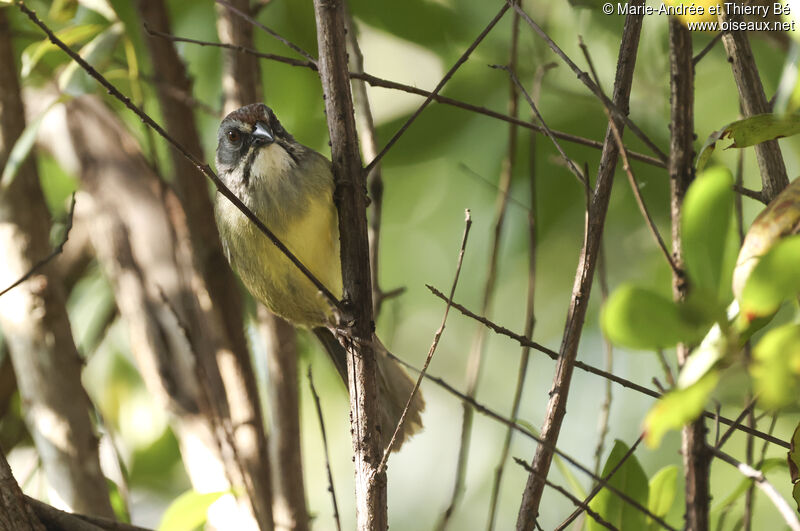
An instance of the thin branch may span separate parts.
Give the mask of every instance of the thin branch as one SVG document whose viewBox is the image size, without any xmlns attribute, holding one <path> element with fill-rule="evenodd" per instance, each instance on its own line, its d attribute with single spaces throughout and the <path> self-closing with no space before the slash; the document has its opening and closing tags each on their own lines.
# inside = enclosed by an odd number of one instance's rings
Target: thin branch
<svg viewBox="0 0 800 531">
<path fill-rule="evenodd" d="M 292 42 L 286 39 L 270 28 L 259 22 L 249 15 L 245 13 L 228 2 L 224 0 L 214 0 L 217 4 L 221 5 L 235 14 L 250 24 L 261 29 L 271 36 L 299 54 L 315 65 L 317 64 L 317 60 L 310 54 Z"/>
<path fill-rule="evenodd" d="M 319 396 L 314 385 L 311 366 L 309 364 L 307 375 L 309 382 L 311 392 L 313 397 L 320 426 L 321 434 L 323 445 L 328 485 L 328 491 L 330 492 L 333 506 L 333 515 L 337 531 L 341 531 L 341 525 L 338 507 L 331 470 L 328 444 L 322 410 Z"/>
<path fill-rule="evenodd" d="M 711 446 L 708 446 L 709 451 L 716 457 L 738 469 L 747 478 L 752 479 L 757 487 L 760 488 L 777 509 L 790 529 L 794 531 L 800 531 L 800 521 L 795 510 L 791 508 L 787 502 L 775 488 L 767 479 L 763 473 L 744 463 L 740 462 L 731 456 Z"/>
<path fill-rule="evenodd" d="M 490 67 L 506 71 L 509 75 L 512 81 L 522 93 L 545 132 L 555 146 L 568 168 L 583 186 L 586 186 L 588 182 L 586 176 L 575 164 L 572 160 L 565 152 L 546 124 L 536 105 L 530 96 L 520 82 L 513 70 L 506 66 L 500 65 L 490 65 Z"/>
<path fill-rule="evenodd" d="M 709 42 L 692 60 L 692 66 L 695 67 L 705 55 L 709 53 L 714 47 L 722 38 L 724 32 L 718 32 Z"/>
<path fill-rule="evenodd" d="M 653 141 L 648 138 L 628 116 L 628 112 L 623 110 L 605 95 L 586 73 L 579 68 L 560 48 L 538 24 L 532 20 L 528 14 L 524 11 L 520 5 L 510 0 L 506 0 L 507 4 L 512 6 L 528 24 L 545 42 L 551 50 L 563 60 L 577 76 L 580 81 L 607 107 L 612 111 L 615 119 L 622 121 L 638 137 L 649 147 L 660 161 L 666 163 L 668 159 L 667 155 L 657 147 Z"/>
<path fill-rule="evenodd" d="M 383 457 L 377 469 L 379 473 L 384 470 L 390 454 L 393 448 L 398 435 L 402 428 L 412 402 L 419 388 L 434 354 L 444 330 L 460 275 L 467 242 L 472 222 L 469 209 L 465 210 L 465 226 L 460 249 L 458 256 L 456 269 L 453 282 L 443 317 L 440 325 L 435 334 L 430 348 L 425 361 L 419 375 L 396 426 L 391 439 L 384 452 Z"/>
<path fill-rule="evenodd" d="M 506 336 L 516 341 L 523 346 L 527 346 L 550 357 L 554 361 L 558 359 L 558 352 L 553 350 L 514 332 L 491 321 L 485 317 L 476 314 L 460 304 L 454 301 L 451 306 L 464 315 L 483 324 L 497 334 Z M 662 394 L 641 385 L 580 361 L 575 361 L 575 367 L 584 371 L 601 377 L 627 388 L 657 399 L 662 397 Z M 748 427 L 744 425 L 738 425 L 737 430 L 750 434 L 758 438 L 786 449 L 790 449 L 790 444 L 769 434 Z M 433 294 L 444 301 L 448 300 L 446 295 L 432 286 L 425 285 Z M 733 420 L 720 415 L 720 422 L 729 426 L 735 424 Z M 704 411 L 703 415 L 707 418 L 713 419 L 717 417 L 712 412 Z"/>
<path fill-rule="evenodd" d="M 763 191 L 758 191 L 746 188 L 739 183 L 733 185 L 733 190 L 739 194 L 755 200 L 765 204 L 765 205 L 769 203 Z"/>
<path fill-rule="evenodd" d="M 528 276 L 525 319 L 524 324 L 525 330 L 524 335 L 529 341 L 532 337 L 536 321 L 535 314 L 536 263 L 537 251 L 537 209 L 536 134 L 530 134 L 528 147 L 529 157 L 529 176 L 530 198 L 531 207 L 527 208 L 528 230 Z M 500 454 L 494 476 L 487 527 L 488 531 L 492 531 L 494 528 L 502 481 L 506 463 L 509 453 L 513 434 L 513 430 L 508 427 Z M 530 347 L 523 345 L 517 376 L 517 381 L 511 408 L 511 419 L 516 421 L 518 414 L 530 356 Z M 553 63 L 538 66 L 534 78 L 532 92 L 532 100 L 538 100 L 544 75 L 553 67 Z M 515 24 L 519 19 L 518 14 L 515 13 Z M 513 89 L 517 85 L 512 85 L 512 94 Z"/>
<path fill-rule="evenodd" d="M 554 447 L 557 442 L 565 414 L 570 385 L 589 301 L 609 203 L 618 154 L 618 149 L 613 140 L 611 132 L 607 130 L 594 190 L 589 203 L 586 218 L 585 240 L 577 267 L 559 354 L 542 429 L 542 438 Z M 626 17 L 619 51 L 613 97 L 615 108 L 623 110 L 622 115 L 627 114 L 643 16 L 630 14 Z M 531 529 L 537 519 L 543 491 L 542 486 L 534 477 L 548 476 L 553 454 L 544 444 L 537 448 L 532 464 L 534 472 L 528 477 L 517 519 L 517 529 Z M 644 5 L 643 0 L 629 2 L 633 10 Z M 532 26 L 538 27 L 527 15 L 523 15 Z M 522 14 L 521 8 L 514 3 L 514 8 Z"/>
<path fill-rule="evenodd" d="M 553 531 L 563 531 L 588 507 L 590 503 L 603 488 L 599 485 L 595 485 L 592 490 L 582 502 L 582 504 L 561 523 Z M 634 453 L 644 438 L 644 434 L 640 434 L 635 442 L 622 457 L 609 473 L 602 477 L 608 482 L 620 469 L 623 465 Z"/>
<path fill-rule="evenodd" d="M 582 511 L 584 511 L 599 524 L 604 527 L 613 531 L 618 531 L 615 527 L 604 519 L 596 512 L 590 508 L 586 501 L 583 501 L 574 496 L 565 489 L 564 488 L 554 484 L 545 478 L 539 478 L 543 483 L 560 493 L 568 499 Z M 530 473 L 532 470 L 531 466 L 523 460 L 515 457 L 514 461 Z"/>
<path fill-rule="evenodd" d="M 431 97 L 434 101 L 510 123 L 544 134 L 545 130 L 536 124 L 509 116 L 492 110 L 438 94 L 413 86 L 385 79 L 367 73 L 349 72 L 351 78 L 366 81 L 370 86 L 400 91 L 424 97 Z M 278 62 L 292 66 L 316 70 L 316 66 L 310 62 L 279 55 L 259 52 L 255 50 L 241 46 L 186 38 L 163 33 L 150 29 L 152 35 L 178 42 L 185 42 L 203 46 L 208 46 L 232 49 L 238 52 L 250 54 L 261 58 Z M 602 142 L 555 130 L 552 131 L 553 136 L 562 140 L 595 149 L 602 150 Z M 654 157 L 629 150 L 628 153 L 631 158 L 656 167 L 666 168 L 666 163 Z"/>
<path fill-rule="evenodd" d="M 433 101 L 435 95 L 437 95 L 460 67 L 469 57 L 474 50 L 482 41 L 500 20 L 509 8 L 509 4 L 504 4 L 495 16 L 462 54 L 456 62 L 444 76 L 426 99 L 408 119 L 394 135 L 378 154 L 366 167 L 364 171 L 368 174 L 375 165 L 376 165 L 429 104 Z"/>
<path fill-rule="evenodd" d="M 600 409 L 600 415 L 598 421 L 598 438 L 594 453 L 595 461 L 595 473 L 599 473 L 601 469 L 602 458 L 605 447 L 605 440 L 609 432 L 609 425 L 611 405 L 613 396 L 611 381 L 606 380 L 605 385 L 603 402 Z M 603 305 L 607 301 L 609 293 L 607 277 L 607 256 L 606 255 L 605 241 L 601 243 L 600 254 L 597 273 L 600 286 L 601 298 Z M 610 340 L 605 336 L 603 340 L 605 359 L 605 370 L 612 373 L 613 367 L 613 346 Z"/>
<path fill-rule="evenodd" d="M 721 449 L 733 433 L 741 424 L 741 423 L 748 414 L 752 413 L 754 407 L 757 400 L 757 397 L 752 397 L 747 405 L 728 428 L 717 441 L 714 448 Z"/>
<path fill-rule="evenodd" d="M 623 163 L 623 168 L 628 178 L 629 183 L 640 211 L 650 231 L 674 274 L 681 274 L 656 225 L 645 203 L 640 191 L 638 183 L 634 175 L 628 159 L 626 150 L 619 131 L 613 121 L 609 119 L 609 124 L 621 155 Z"/>
<path fill-rule="evenodd" d="M 67 215 L 63 238 L 59 244 L 45 257 L 31 267 L 31 269 L 17 280 L 0 292 L 1 296 L 18 286 L 30 278 L 40 269 L 64 251 L 63 249 L 68 239 L 70 231 L 73 225 L 73 219 L 75 207 L 75 192 L 71 197 L 71 204 Z"/>
<path fill-rule="evenodd" d="M 508 193 L 510 188 L 516 153 L 517 130 L 512 124 L 509 129 L 507 155 L 501 172 L 497 195 L 495 201 L 495 215 L 489 260 L 482 296 L 482 312 L 488 313 L 494 291 L 501 238 L 508 202 Z M 449 502 L 437 526 L 438 530 L 444 530 L 452 517 L 464 491 L 464 484 L 471 440 L 474 411 L 462 403 L 462 420 L 453 486 Z M 474 397 L 477 391 L 477 387 L 483 363 L 485 329 L 479 327 L 474 335 L 466 365 L 466 391 L 468 396 Z M 509 8 L 505 3 L 497 15 L 473 45 L 475 46 Z M 512 84 L 510 101 L 511 115 L 516 118 L 517 110 L 517 101 L 516 86 Z M 516 62 L 516 40 L 517 30 L 512 30 L 511 63 Z M 518 15 L 511 26 L 516 29 L 518 22 Z M 466 52 L 459 61 L 465 60 L 467 56 Z"/>
<path fill-rule="evenodd" d="M 36 25 L 45 33 L 51 42 L 61 49 L 85 71 L 105 88 L 110 94 L 121 102 L 187 158 L 205 175 L 213 182 L 219 192 L 243 213 L 320 291 L 336 309 L 342 311 L 342 304 L 319 279 L 314 276 L 311 272 L 263 223 L 259 218 L 252 213 L 236 195 L 232 193 L 206 163 L 202 162 L 171 137 L 165 130 L 148 115 L 135 105 L 101 74 L 55 35 L 49 27 L 39 19 L 35 12 L 29 9 L 22 0 L 15 0 L 15 5 Z"/>
<path fill-rule="evenodd" d="M 426 373 L 425 378 L 434 383 L 446 391 L 472 407 L 478 412 L 514 430 L 537 443 L 541 447 L 546 447 L 552 454 L 560 456 L 565 461 L 600 485 L 621 498 L 625 502 L 648 516 L 665 529 L 676 531 L 673 527 L 668 524 L 661 518 L 654 514 L 641 504 L 609 483 L 601 477 L 595 474 L 588 468 L 564 452 L 519 424 L 503 416 L 472 398 L 461 392 L 441 378 Z M 389 357 L 410 370 L 418 373 L 422 371 L 384 348 L 383 352 Z"/>
</svg>

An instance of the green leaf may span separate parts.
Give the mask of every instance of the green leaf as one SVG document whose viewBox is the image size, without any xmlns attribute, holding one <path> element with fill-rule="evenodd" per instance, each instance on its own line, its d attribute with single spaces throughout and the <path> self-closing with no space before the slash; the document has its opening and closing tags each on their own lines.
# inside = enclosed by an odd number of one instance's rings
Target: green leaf
<svg viewBox="0 0 800 531">
<path fill-rule="evenodd" d="M 742 291 L 740 305 L 742 314 L 747 320 L 770 315 L 776 311 L 785 299 L 794 297 L 800 290 L 800 234 L 784 238 L 772 247 L 758 262 L 749 275 Z"/>
<path fill-rule="evenodd" d="M 10 185 L 18 173 L 19 169 L 26 159 L 34 145 L 39 128 L 40 128 L 44 118 L 53 107 L 69 99 L 67 96 L 61 96 L 46 107 L 44 111 L 33 121 L 27 125 L 20 136 L 14 144 L 10 153 L 6 164 L 0 177 L 0 190 Z"/>
<path fill-rule="evenodd" d="M 118 40 L 123 35 L 124 27 L 121 22 L 115 22 L 97 36 L 80 50 L 80 56 L 96 70 L 101 70 L 109 63 Z M 59 87 L 61 91 L 74 96 L 78 96 L 91 91 L 96 85 L 95 81 L 82 69 L 78 63 L 73 61 L 69 63 L 59 77 Z"/>
<path fill-rule="evenodd" d="M 800 133 L 800 113 L 794 113 L 786 115 L 767 113 L 753 116 L 730 123 L 723 128 L 711 134 L 697 157 L 696 169 L 699 171 L 705 165 L 716 146 L 716 142 L 728 138 L 734 142 L 726 148 L 743 148 L 771 140 L 794 135 Z"/>
<path fill-rule="evenodd" d="M 800 454 L 797 449 L 800 448 L 800 423 L 794 430 L 790 445 L 790 450 L 787 455 L 787 460 L 790 470 L 790 475 L 792 483 L 796 483 L 800 482 Z"/>
<path fill-rule="evenodd" d="M 757 216 L 748 230 L 738 255 L 733 276 L 732 286 L 735 297 L 741 300 L 743 290 L 750 275 L 761 259 L 770 249 L 784 238 L 798 232 L 800 228 L 800 178 L 796 178 Z"/>
<path fill-rule="evenodd" d="M 230 491 L 207 493 L 201 494 L 191 490 L 182 494 L 172 502 L 166 510 L 157 531 L 192 531 L 203 524 L 207 519 L 207 511 L 210 506 L 221 497 Z"/>
<path fill-rule="evenodd" d="M 654 448 L 658 446 L 666 432 L 673 429 L 678 429 L 695 419 L 701 414 L 708 399 L 719 381 L 719 375 L 717 371 L 711 371 L 695 383 L 686 388 L 673 390 L 666 394 L 651 408 L 644 421 L 645 441 L 649 447 Z"/>
<path fill-rule="evenodd" d="M 114 9 L 108 0 L 78 0 L 78 3 L 87 8 L 99 14 L 111 22 L 117 22 L 119 19 Z"/>
<path fill-rule="evenodd" d="M 49 41 L 49 39 L 45 39 L 31 44 L 24 49 L 21 55 L 21 70 L 20 75 L 24 78 L 28 77 L 43 56 L 49 52 L 59 50 L 57 46 Z M 65 43 L 70 46 L 77 44 L 93 37 L 101 31 L 104 26 L 96 24 L 83 24 L 69 27 L 59 31 L 55 32 L 56 36 Z"/>
<path fill-rule="evenodd" d="M 650 479 L 649 484 L 648 509 L 654 514 L 662 518 L 666 516 L 673 504 L 676 495 L 677 485 L 678 467 L 675 465 L 669 465 L 661 469 Z M 648 525 L 649 529 L 660 529 L 660 525 L 648 517 Z"/>
<path fill-rule="evenodd" d="M 750 373 L 753 379 L 754 388 L 759 397 L 759 402 L 768 409 L 777 409 L 797 401 L 798 391 L 800 387 L 800 324 L 787 324 L 771 330 L 763 336 L 753 350 L 753 361 L 750 367 Z"/>
<path fill-rule="evenodd" d="M 602 488 L 594 499 L 588 505 L 615 528 L 623 530 L 645 529 L 647 517 L 643 512 L 606 488 Z M 630 455 L 609 480 L 609 484 L 643 506 L 647 506 L 649 487 L 647 478 L 640 464 L 634 455 Z M 626 444 L 617 439 L 604 466 L 601 477 L 606 477 L 617 465 L 629 450 Z M 605 528 L 590 517 L 586 519 L 588 531 L 596 531 Z"/>
<path fill-rule="evenodd" d="M 728 169 L 723 167 L 715 167 L 698 175 L 687 191 L 683 206 L 681 225 L 681 237 L 686 265 L 693 289 L 699 288 L 704 292 L 714 295 L 721 299 L 722 293 L 722 266 L 733 205 L 733 177 Z"/>
<path fill-rule="evenodd" d="M 129 512 L 127 502 L 116 483 L 107 479 L 106 481 L 108 487 L 110 500 L 116 519 L 121 522 L 128 523 L 131 521 Z"/>
<path fill-rule="evenodd" d="M 682 341 L 689 342 L 700 337 L 707 327 L 708 323 L 694 323 L 683 314 L 682 308 L 669 298 L 644 288 L 637 287 L 630 284 L 624 284 L 616 289 L 608 299 L 601 313 L 601 323 L 606 336 L 614 343 L 634 349 L 652 350 L 671 347 Z"/>
</svg>

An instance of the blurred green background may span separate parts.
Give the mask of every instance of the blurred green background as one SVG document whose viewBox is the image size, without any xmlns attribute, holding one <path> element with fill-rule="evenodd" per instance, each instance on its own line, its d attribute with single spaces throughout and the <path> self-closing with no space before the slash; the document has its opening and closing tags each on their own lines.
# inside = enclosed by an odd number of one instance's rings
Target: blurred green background
<svg viewBox="0 0 800 531">
<path fill-rule="evenodd" d="M 421 367 L 445 306 L 424 287 L 427 282 L 446 292 L 452 282 L 466 207 L 474 223 L 455 300 L 477 311 L 480 305 L 492 239 L 496 185 L 507 147 L 508 124 L 445 105 L 431 104 L 383 160 L 385 190 L 379 282 L 384 289 L 406 286 L 406 293 L 386 304 L 377 324 L 379 336 L 394 353 Z M 84 381 L 128 469 L 134 523 L 156 527 L 165 507 L 189 486 L 166 416 L 144 389 L 131 358 L 124 322 L 107 323 L 114 306 L 111 290 L 95 267 L 71 294 L 70 307 L 76 341 L 87 359 Z M 539 201 L 531 206 L 528 131 L 521 128 L 508 213 L 500 250 L 498 280 L 490 318 L 515 331 L 522 333 L 527 275 L 527 210 L 534 209 L 538 225 L 535 341 L 558 349 L 583 236 L 584 192 L 545 137 L 538 138 L 534 161 Z M 408 0 L 401 2 L 350 0 L 368 73 L 430 90 L 500 8 L 501 3 L 466 0 Z M 440 518 L 451 494 L 461 422 L 461 402 L 434 385 L 423 383 L 426 399 L 425 430 L 389 462 L 389 515 L 392 529 L 428 529 Z M 309 506 L 316 530 L 334 528 L 319 430 L 305 375 L 307 365 L 312 364 L 331 444 L 332 466 L 344 530 L 354 528 L 353 480 L 347 394 L 335 371 L 311 335 L 301 331 L 300 375 L 304 462 Z M 626 279 L 670 294 L 670 273 L 639 213 L 624 175 L 619 168 L 604 235 L 610 288 Z M 623 17 L 603 15 L 598 7 L 578 8 L 562 1 L 523 1 L 524 8 L 582 68 L 587 68 L 578 45 L 579 34 L 586 42 L 606 93 L 611 92 Z M 669 144 L 669 68 L 666 17 L 645 17 L 631 99 L 631 118 L 666 152 Z M 263 60 L 265 99 L 298 141 L 329 154 L 323 99 L 316 72 Z M 512 16 L 508 13 L 444 88 L 445 95 L 505 113 L 508 102 L 508 76 L 487 66 L 508 63 Z M 601 105 L 562 63 L 545 76 L 538 106 L 551 128 L 602 141 L 607 121 Z M 451 529 L 484 528 L 492 479 L 506 428 L 478 413 L 474 426 L 464 497 L 453 518 Z M 698 150 L 708 135 L 739 117 L 738 95 L 721 44 L 697 65 L 695 117 Z M 592 467 L 605 381 L 576 371 L 559 448 Z M 122 42 L 129 38 L 142 77 L 139 81 L 147 113 L 161 121 L 138 17 L 132 1 L 110 0 L 126 29 L 100 69 L 127 95 L 139 90 L 127 78 L 131 59 Z M 489 334 L 477 399 L 503 415 L 509 415 L 521 348 L 508 339 Z M 474 323 L 453 311 L 429 372 L 462 389 Z M 311 2 L 271 0 L 257 19 L 316 56 L 314 15 Z M 221 108 L 221 52 L 217 48 L 177 43 L 194 81 L 194 98 L 214 109 Z M 615 385 L 605 454 L 616 437 L 632 445 L 652 400 Z M 423 98 L 378 88 L 369 88 L 380 143 L 386 143 Z M 175 35 L 217 42 L 214 4 L 207 1 L 169 1 Z M 542 422 L 555 363 L 533 352 L 519 418 L 538 429 Z M 643 195 L 663 235 L 669 235 L 669 181 L 665 170 L 633 161 Z M 108 24 L 85 5 L 66 1 L 30 3 L 56 30 L 87 23 Z M 755 35 L 752 44 L 768 98 L 775 93 L 785 62 L 784 44 Z M 46 156 L 38 156 L 42 184 L 56 218 L 62 218 L 75 181 Z M 529 90 L 536 68 L 557 59 L 523 22 L 520 27 L 518 76 Z M 645 385 L 663 374 L 654 354 L 614 350 L 614 373 Z M 497 529 L 513 528 L 527 473 L 511 461 L 502 484 Z M 598 328 L 599 290 L 595 283 L 578 358 L 597 367 L 604 365 L 602 336 Z M 657 450 L 641 448 L 636 452 L 649 477 L 666 464 L 679 463 L 679 433 L 671 433 Z M 17 477 L 33 495 L 46 497 L 41 476 L 33 471 L 32 450 L 24 441 L 10 455 Z M 547 489 L 540 524 L 546 529 L 556 526 L 574 507 L 558 493 Z M 67 61 L 64 53 L 50 51 L 23 82 L 33 86 L 54 78 Z M 725 498 L 741 479 L 727 464 L 713 463 L 711 484 L 715 502 Z M 43 39 L 25 17 L 9 8 L 18 53 Z M 196 114 L 208 162 L 212 162 L 219 116 L 198 109 Z M 595 175 L 600 151 L 563 142 L 566 152 Z M 757 493 L 756 520 L 760 529 L 776 529 L 782 520 Z M 735 416 L 742 404 L 742 388 L 719 390 L 721 408 Z M 262 31 L 254 31 L 259 51 L 292 56 L 291 51 Z M 143 125 L 117 102 L 104 94 L 148 151 Z M 751 149 L 744 154 L 744 186 L 760 189 L 758 169 Z M 798 140 L 781 141 L 790 179 L 797 175 Z M 262 385 L 265 372 L 263 346 L 254 329 L 248 333 Z M 533 442 L 515 435 L 510 454 L 530 461 L 535 449 Z M 775 433 L 786 440 L 799 417 L 795 411 L 781 417 Z M 156 139 L 156 158 L 166 176 L 170 165 L 164 142 Z M 716 149 L 715 160 L 735 169 L 738 152 Z M 742 456 L 745 438 L 737 433 L 728 444 L 728 452 Z M 744 199 L 745 226 L 753 219 L 761 205 Z M 677 500 L 668 520 L 682 528 L 682 499 Z M 777 470 L 774 482 L 787 497 L 790 489 L 784 470 Z M 19 427 L 12 415 L 0 421 L 0 434 Z M 631 134 L 625 134 L 628 147 L 647 154 L 647 149 Z M 711 40 L 711 35 L 693 34 L 696 53 Z M 739 503 L 727 518 L 724 528 L 732 528 L 742 511 Z M 565 485 L 566 480 L 554 466 L 550 480 Z M 531 111 L 521 99 L 520 115 L 527 119 Z M 591 479 L 573 472 L 587 490 Z M 784 453 L 771 447 L 768 457 Z"/>
</svg>

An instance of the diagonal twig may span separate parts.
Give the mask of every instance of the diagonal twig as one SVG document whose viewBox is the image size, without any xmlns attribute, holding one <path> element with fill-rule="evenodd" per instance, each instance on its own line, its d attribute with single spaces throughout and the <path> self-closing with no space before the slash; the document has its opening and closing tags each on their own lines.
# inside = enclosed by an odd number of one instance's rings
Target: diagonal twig
<svg viewBox="0 0 800 531">
<path fill-rule="evenodd" d="M 43 267 L 57 256 L 62 253 L 69 236 L 71 228 L 72 230 L 75 205 L 75 193 L 73 193 L 71 199 L 71 204 L 67 215 L 64 235 L 61 242 L 45 257 L 35 264 L 23 275 L 9 286 L 0 291 L 0 296 L 10 291 L 24 282 L 34 275 L 37 271 Z"/>
<path fill-rule="evenodd" d="M 431 97 L 434 101 L 510 123 L 544 134 L 544 129 L 536 124 L 494 111 L 485 107 L 479 106 L 428 91 L 420 88 L 360 72 L 349 72 L 351 78 L 366 81 L 370 86 L 400 91 L 424 97 Z M 232 49 L 240 53 L 247 53 L 261 58 L 278 62 L 292 66 L 316 70 L 316 66 L 309 61 L 297 59 L 275 54 L 259 52 L 250 48 L 232 44 L 205 41 L 176 36 L 151 29 L 147 30 L 152 35 L 178 42 L 185 42 L 202 46 L 208 46 Z M 552 129 L 553 136 L 562 140 L 595 149 L 602 149 L 602 142 Z M 651 156 L 629 150 L 629 156 L 634 159 L 656 167 L 666 168 L 665 162 Z"/>
<path fill-rule="evenodd" d="M 376 165 L 429 104 L 433 101 L 434 96 L 439 93 L 446 84 L 469 57 L 476 48 L 500 20 L 509 8 L 509 4 L 504 4 L 499 11 L 464 52 L 436 86 L 432 92 L 426 99 L 408 119 L 376 156 L 366 167 L 364 171 L 368 174 L 375 165 Z"/>
<path fill-rule="evenodd" d="M 434 354 L 444 330 L 460 275 L 467 242 L 472 222 L 469 209 L 465 210 L 465 226 L 460 249 L 458 256 L 456 269 L 453 282 L 448 299 L 444 314 L 440 325 L 435 334 L 425 361 L 419 375 L 396 426 L 391 439 L 385 450 L 381 461 L 377 469 L 380 473 L 385 467 L 399 432 L 402 428 L 411 404 L 419 388 Z"/>
<path fill-rule="evenodd" d="M 312 369 L 309 364 L 307 375 L 311 392 L 313 397 L 320 426 L 321 434 L 323 445 L 328 485 L 328 490 L 331 495 L 334 520 L 336 525 L 337 531 L 341 531 L 341 525 L 337 502 L 332 475 L 327 438 L 320 400 L 313 381 Z"/>
</svg>

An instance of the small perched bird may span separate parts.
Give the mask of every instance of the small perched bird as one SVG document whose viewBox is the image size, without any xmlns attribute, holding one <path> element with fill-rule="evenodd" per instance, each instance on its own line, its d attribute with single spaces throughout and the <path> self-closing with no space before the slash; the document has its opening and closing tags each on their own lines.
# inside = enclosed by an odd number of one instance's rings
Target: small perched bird
<svg viewBox="0 0 800 531">
<path fill-rule="evenodd" d="M 216 161 L 218 175 L 225 184 L 335 296 L 342 298 L 342 284 L 337 211 L 333 201 L 334 183 L 330 161 L 315 151 L 299 143 L 283 128 L 272 110 L 264 104 L 251 104 L 234 111 L 224 118 L 219 128 Z M 343 380 L 347 383 L 346 352 L 330 331 L 336 325 L 331 306 L 313 283 L 231 202 L 217 193 L 215 204 L 216 221 L 227 258 L 249 291 L 273 312 L 296 325 L 312 329 L 328 352 Z M 384 447 L 387 445 L 415 384 L 402 367 L 376 348 L 380 398 L 380 424 Z M 394 449 L 422 427 L 421 414 L 425 402 L 418 392 L 412 403 Z"/>
</svg>

